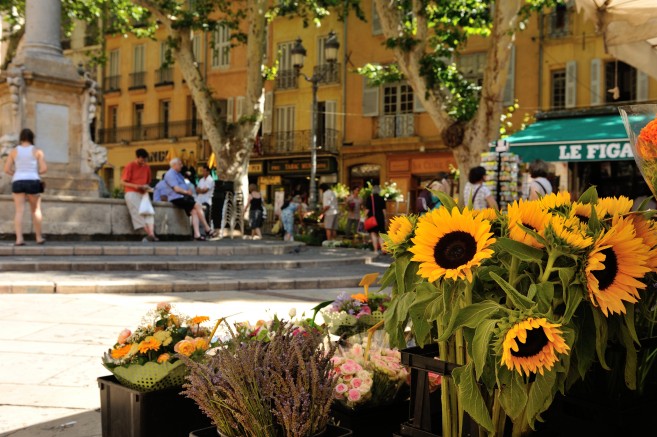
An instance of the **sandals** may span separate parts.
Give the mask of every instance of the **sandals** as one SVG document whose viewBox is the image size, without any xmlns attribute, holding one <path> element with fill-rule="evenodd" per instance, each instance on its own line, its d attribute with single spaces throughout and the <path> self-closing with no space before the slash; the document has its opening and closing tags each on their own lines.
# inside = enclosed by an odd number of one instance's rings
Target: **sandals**
<svg viewBox="0 0 657 437">
<path fill-rule="evenodd" d="M 194 241 L 207 241 L 205 237 L 206 236 L 201 236 L 197 237 L 194 237 Z"/>
<path fill-rule="evenodd" d="M 14 243 L 14 246 L 23 246 L 27 245 L 23 242 L 19 243 Z"/>
<path fill-rule="evenodd" d="M 207 235 L 211 238 L 216 238 L 220 236 L 220 231 L 216 229 L 214 230 Z"/>
</svg>

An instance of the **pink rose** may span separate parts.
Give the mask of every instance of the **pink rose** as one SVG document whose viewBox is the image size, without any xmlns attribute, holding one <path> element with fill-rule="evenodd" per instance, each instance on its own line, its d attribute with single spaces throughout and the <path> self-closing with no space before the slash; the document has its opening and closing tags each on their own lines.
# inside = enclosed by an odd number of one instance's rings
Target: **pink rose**
<svg viewBox="0 0 657 437">
<path fill-rule="evenodd" d="M 167 302 L 161 302 L 157 304 L 157 309 L 158 311 L 162 311 L 169 312 L 171 308 L 171 305 Z"/>
<path fill-rule="evenodd" d="M 364 315 L 370 315 L 371 313 L 371 309 L 367 306 L 362 306 L 360 312 L 355 316 L 358 318 L 359 318 Z"/>
<path fill-rule="evenodd" d="M 361 399 L 361 393 L 356 389 L 350 389 L 348 393 L 348 400 L 354 402 L 356 402 Z"/>
<path fill-rule="evenodd" d="M 357 371 L 361 370 L 361 366 L 352 360 L 346 360 L 346 362 L 340 366 L 341 372 L 346 375 L 349 375 L 357 373 Z"/>
<path fill-rule="evenodd" d="M 347 392 L 348 388 L 348 387 L 346 384 L 342 383 L 338 384 L 337 384 L 335 388 L 336 393 L 341 394 Z"/>
<path fill-rule="evenodd" d="M 129 329 L 125 329 L 119 334 L 118 338 L 117 343 L 121 344 L 125 344 L 126 341 L 128 337 L 130 337 L 132 333 L 131 332 Z"/>
<path fill-rule="evenodd" d="M 362 384 L 362 380 L 359 378 L 353 378 L 351 381 L 351 386 L 354 388 L 359 388 Z"/>
</svg>

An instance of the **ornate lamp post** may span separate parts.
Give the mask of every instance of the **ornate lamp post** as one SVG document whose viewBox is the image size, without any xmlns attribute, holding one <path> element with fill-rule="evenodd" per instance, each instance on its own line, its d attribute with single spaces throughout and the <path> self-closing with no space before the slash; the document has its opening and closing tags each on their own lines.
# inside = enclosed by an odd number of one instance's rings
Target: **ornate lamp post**
<svg viewBox="0 0 657 437">
<path fill-rule="evenodd" d="M 290 52 L 292 63 L 298 76 L 303 76 L 306 81 L 312 83 L 312 115 L 311 148 L 311 168 L 309 194 L 309 209 L 315 210 L 317 203 L 316 173 L 317 169 L 317 141 L 318 109 L 317 94 L 319 83 L 324 79 L 326 74 L 332 72 L 333 67 L 337 60 L 339 45 L 335 32 L 330 31 L 327 39 L 324 45 L 324 58 L 331 68 L 327 71 L 319 70 L 310 77 L 301 72 L 306 54 L 306 49 L 303 47 L 301 37 L 297 38 L 295 45 Z"/>
</svg>

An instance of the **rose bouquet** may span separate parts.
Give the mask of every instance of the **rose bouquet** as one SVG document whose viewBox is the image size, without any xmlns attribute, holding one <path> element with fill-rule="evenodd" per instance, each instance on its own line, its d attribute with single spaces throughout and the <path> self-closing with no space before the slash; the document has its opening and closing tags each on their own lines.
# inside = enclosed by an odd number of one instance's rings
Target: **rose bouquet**
<svg viewBox="0 0 657 437">
<path fill-rule="evenodd" d="M 210 319 L 206 316 L 186 317 L 172 312 L 170 303 L 162 302 L 157 305 L 156 309 L 146 315 L 142 324 L 133 332 L 125 328 L 119 335 L 116 344 L 102 357 L 103 365 L 110 370 L 121 384 L 137 390 L 149 391 L 182 385 L 186 369 L 183 362 L 177 359 L 177 353 L 197 360 L 202 358 L 209 347 L 210 330 L 201 325 Z"/>
<path fill-rule="evenodd" d="M 482 427 L 492 434 L 503 433 L 506 415 L 512 420 L 514 435 L 520 435 L 532 428 L 551 404 L 557 392 L 566 393 L 575 382 L 584 378 L 595 365 L 609 370 L 608 361 L 611 351 L 619 351 L 612 372 L 619 373 L 626 387 L 639 389 L 654 362 L 655 348 L 643 339 L 656 331 L 656 295 L 651 289 L 657 264 L 657 228 L 649 212 L 629 213 L 633 202 L 627 198 L 598 198 L 595 189 L 589 189 L 577 202 L 567 193 L 550 194 L 537 201 L 519 201 L 510 205 L 506 214 L 459 207 L 448 196 L 440 195 L 443 206 L 420 217 L 400 217 L 392 220 L 386 240 L 387 249 L 393 253 L 394 261 L 382 280 L 382 286 L 392 285 L 392 302 L 384 315 L 386 328 L 393 346 L 404 347 L 407 325 L 420 346 L 437 342 L 440 360 L 458 365 L 442 379 L 443 436 L 456 435 L 462 424 L 461 410 L 465 410 Z"/>
<path fill-rule="evenodd" d="M 406 382 L 408 373 L 401 363 L 401 358 L 399 350 L 384 348 L 372 349 L 367 354 L 363 345 L 355 344 L 347 349 L 340 349 L 332 359 L 333 368 L 332 375 L 338 380 L 334 390 L 334 398 L 343 405 L 353 409 L 363 407 L 374 407 L 392 403 L 399 399 L 399 395 Z"/>
</svg>

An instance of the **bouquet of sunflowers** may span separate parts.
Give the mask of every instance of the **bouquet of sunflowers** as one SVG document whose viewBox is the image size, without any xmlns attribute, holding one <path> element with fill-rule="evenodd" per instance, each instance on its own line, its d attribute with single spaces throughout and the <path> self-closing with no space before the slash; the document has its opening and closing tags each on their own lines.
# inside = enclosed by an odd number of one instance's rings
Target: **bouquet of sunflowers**
<svg viewBox="0 0 657 437">
<path fill-rule="evenodd" d="M 116 344 L 102 357 L 103 365 L 110 370 L 121 384 L 140 391 L 152 391 L 182 385 L 187 370 L 183 362 L 177 359 L 176 354 L 181 354 L 195 360 L 201 359 L 209 347 L 211 330 L 201 325 L 210 319 L 206 316 L 186 317 L 172 312 L 170 303 L 160 302 L 156 308 L 145 316 L 143 324 L 133 332 L 125 328 L 119 335 Z"/>
<path fill-rule="evenodd" d="M 568 193 L 551 194 L 536 201 L 516 201 L 504 215 L 491 210 L 477 211 L 458 206 L 447 196 L 439 194 L 443 206 L 420 217 L 404 216 L 393 218 L 384 239 L 395 260 L 382 279 L 382 287 L 393 286 L 392 301 L 384 316 L 386 328 L 393 346 L 405 347 L 404 332 L 408 325 L 419 346 L 438 343 L 439 360 L 460 365 L 442 380 L 443 436 L 457 435 L 465 411 L 491 435 L 502 435 L 507 415 L 513 421 L 514 436 L 526 433 L 550 406 L 557 392 L 565 393 L 570 385 L 583 378 L 594 364 L 609 370 L 606 360 L 608 345 L 623 351 L 620 372 L 628 388 L 641 388 L 656 353 L 640 347 L 642 339 L 655 333 L 657 296 L 651 290 L 657 265 L 657 228 L 648 211 L 630 212 L 633 201 L 627 198 L 598 198 L 595 189 L 590 189 L 574 202 Z"/>
</svg>

